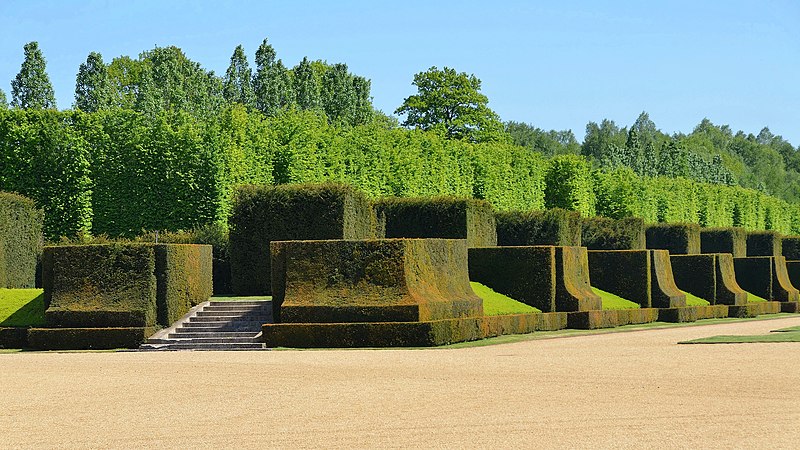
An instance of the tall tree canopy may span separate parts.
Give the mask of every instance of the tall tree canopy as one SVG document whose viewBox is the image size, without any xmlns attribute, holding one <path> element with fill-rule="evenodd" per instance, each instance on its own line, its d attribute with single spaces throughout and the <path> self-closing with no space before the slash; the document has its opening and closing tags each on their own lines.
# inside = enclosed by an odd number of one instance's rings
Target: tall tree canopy
<svg viewBox="0 0 800 450">
<path fill-rule="evenodd" d="M 297 104 L 300 109 L 314 109 L 321 106 L 320 89 L 319 84 L 315 77 L 311 62 L 305 56 L 302 61 L 293 69 L 294 79 L 294 85 L 295 99 Z"/>
<path fill-rule="evenodd" d="M 424 130 L 443 129 L 448 137 L 473 141 L 493 140 L 503 134 L 503 127 L 497 114 L 488 107 L 488 98 L 480 92 L 481 82 L 476 76 L 445 67 L 441 71 L 435 66 L 424 72 L 417 73 L 412 84 L 417 87 L 418 93 L 407 97 L 395 113 L 406 116 L 403 126 L 417 127 Z"/>
<path fill-rule="evenodd" d="M 56 104 L 53 87 L 46 72 L 46 62 L 37 42 L 33 41 L 24 46 L 24 59 L 20 71 L 11 83 L 12 89 L 12 107 L 26 109 L 56 109 Z"/>
<path fill-rule="evenodd" d="M 225 100 L 231 103 L 239 103 L 247 107 L 251 107 L 255 105 L 255 96 L 251 82 L 252 76 L 252 72 L 250 68 L 242 45 L 238 45 L 235 49 L 231 57 L 229 66 L 226 72 L 223 82 L 223 93 Z"/>
<path fill-rule="evenodd" d="M 5 93 L 1 88 L 0 90 L 0 109 L 4 110 L 8 108 L 8 103 L 7 98 Z"/>
<path fill-rule="evenodd" d="M 280 59 L 276 59 L 276 52 L 265 38 L 255 54 L 256 72 L 253 78 L 253 86 L 255 98 L 255 105 L 258 110 L 270 117 L 275 116 L 278 112 L 294 103 L 294 92 L 289 72 Z"/>
<path fill-rule="evenodd" d="M 104 63 L 101 54 L 92 51 L 88 56 L 86 61 L 80 65 L 78 73 L 76 77 L 75 100 L 74 108 L 89 112 L 94 112 L 107 107 L 110 103 L 110 97 L 108 73 L 108 69 Z"/>
</svg>

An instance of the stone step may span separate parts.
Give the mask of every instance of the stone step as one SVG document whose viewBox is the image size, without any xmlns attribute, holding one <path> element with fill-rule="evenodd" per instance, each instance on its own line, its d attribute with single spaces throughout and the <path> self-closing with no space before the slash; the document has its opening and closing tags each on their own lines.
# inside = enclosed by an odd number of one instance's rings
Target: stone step
<svg viewBox="0 0 800 450">
<path fill-rule="evenodd" d="M 230 306 L 234 305 L 239 306 L 255 306 L 267 308 L 267 307 L 271 307 L 272 301 L 210 301 L 208 306 Z"/>
<path fill-rule="evenodd" d="M 186 333 L 209 332 L 257 332 L 261 331 L 262 327 L 261 325 L 255 326 L 232 326 L 228 324 L 224 324 L 226 325 L 202 327 L 197 326 L 189 327 L 179 327 L 174 330 L 174 333 Z"/>
<path fill-rule="evenodd" d="M 271 317 L 262 315 L 258 316 L 234 316 L 212 315 L 207 316 L 194 316 L 189 319 L 189 323 L 206 322 L 253 322 L 268 323 L 272 321 Z"/>
<path fill-rule="evenodd" d="M 203 307 L 202 311 L 205 312 L 217 311 L 230 312 L 242 312 L 246 313 L 251 312 L 264 312 L 269 309 L 271 312 L 271 308 L 267 308 L 259 306 L 244 306 L 226 305 L 222 305 L 216 306 L 211 305 Z"/>
<path fill-rule="evenodd" d="M 225 339 L 230 338 L 248 338 L 252 339 L 258 335 L 258 331 L 199 331 L 195 332 L 187 332 L 169 333 L 167 337 L 170 339 L 205 338 Z"/>
<path fill-rule="evenodd" d="M 212 337 L 205 336 L 201 337 L 197 337 L 182 339 L 172 339 L 176 343 L 190 343 L 207 344 L 205 343 L 214 344 L 237 343 L 257 343 L 255 336 L 245 337 Z"/>
<path fill-rule="evenodd" d="M 173 343 L 168 344 L 144 344 L 139 350 L 152 351 L 163 351 L 194 350 L 203 351 L 216 350 L 220 351 L 241 350 L 268 350 L 263 343 L 235 343 L 215 344 Z"/>
</svg>

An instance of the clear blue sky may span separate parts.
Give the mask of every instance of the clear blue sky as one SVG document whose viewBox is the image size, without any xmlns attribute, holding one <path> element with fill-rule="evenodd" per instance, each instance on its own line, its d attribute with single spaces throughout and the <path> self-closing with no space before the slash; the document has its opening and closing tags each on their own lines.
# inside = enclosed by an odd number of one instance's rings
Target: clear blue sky
<svg viewBox="0 0 800 450">
<path fill-rule="evenodd" d="M 607 118 L 629 126 L 644 109 L 664 132 L 689 131 L 704 117 L 755 134 L 764 126 L 800 146 L 800 1 L 634 1 L 626 2 L 422 1 L 381 2 L 375 1 L 125 1 L 109 0 L 83 1 L 1 0 L 0 5 L 0 86 L 10 98 L 10 82 L 19 70 L 25 42 L 38 41 L 46 58 L 60 109 L 71 107 L 76 71 L 91 50 L 101 52 L 106 62 L 119 55 L 137 56 L 141 51 L 158 46 L 176 45 L 204 67 L 223 75 L 235 45 L 243 44 L 251 60 L 262 39 L 267 37 L 289 67 L 304 57 L 347 63 L 353 72 L 371 78 L 374 105 L 389 114 L 413 91 L 412 75 L 433 66 L 447 66 L 479 76 L 491 106 L 505 120 L 523 121 L 545 129 L 572 129 L 582 141 L 586 123 Z"/>
</svg>

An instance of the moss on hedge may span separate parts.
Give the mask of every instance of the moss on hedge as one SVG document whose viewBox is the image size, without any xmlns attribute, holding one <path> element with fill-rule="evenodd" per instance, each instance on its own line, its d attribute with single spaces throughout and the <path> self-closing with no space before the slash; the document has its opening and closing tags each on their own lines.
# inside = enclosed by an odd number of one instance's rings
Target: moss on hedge
<svg viewBox="0 0 800 450">
<path fill-rule="evenodd" d="M 33 201 L 25 197 L 12 193 L 0 192 L 0 288 L 35 288 L 35 280 L 37 257 L 41 250 L 43 222 L 44 218 L 42 210 L 38 209 Z"/>
<path fill-rule="evenodd" d="M 377 200 L 374 206 L 379 226 L 386 238 L 431 238 L 466 239 L 468 247 L 497 246 L 497 232 L 493 206 L 484 200 L 451 197 L 413 198 L 398 198 L 392 197 Z"/>
<path fill-rule="evenodd" d="M 496 214 L 497 228 L 497 244 L 503 246 L 549 245 L 558 246 L 581 246 L 582 219 L 579 212 L 555 208 L 550 210 L 523 212 L 516 211 L 506 212 L 500 212 Z"/>
<path fill-rule="evenodd" d="M 362 193 L 346 185 L 328 183 L 270 186 L 245 185 L 237 187 L 234 196 L 233 210 L 229 221 L 230 227 L 231 281 L 233 292 L 238 295 L 270 295 L 272 291 L 270 281 L 270 245 L 271 241 L 345 239 L 367 239 L 374 235 L 372 210 L 369 202 Z"/>
</svg>

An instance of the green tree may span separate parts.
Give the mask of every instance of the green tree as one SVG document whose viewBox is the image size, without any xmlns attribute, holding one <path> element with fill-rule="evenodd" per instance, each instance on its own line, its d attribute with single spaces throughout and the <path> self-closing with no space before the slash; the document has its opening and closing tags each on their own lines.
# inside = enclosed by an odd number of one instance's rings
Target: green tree
<svg viewBox="0 0 800 450">
<path fill-rule="evenodd" d="M 0 110 L 4 110 L 8 108 L 8 103 L 7 98 L 5 93 L 1 88 L 0 90 Z"/>
<path fill-rule="evenodd" d="M 76 78 L 75 97 L 75 101 L 74 108 L 87 112 L 94 112 L 109 106 L 109 85 L 108 70 L 102 59 L 102 55 L 96 52 L 91 52 L 88 56 L 86 62 L 81 64 Z"/>
<path fill-rule="evenodd" d="M 512 142 L 516 145 L 528 148 L 534 151 L 537 151 L 547 156 L 552 156 L 562 154 L 580 154 L 580 146 L 571 130 L 564 130 L 558 131 L 554 130 L 546 131 L 532 125 L 514 121 L 510 121 L 505 124 L 505 130 L 511 138 Z"/>
<path fill-rule="evenodd" d="M 21 109 L 56 109 L 56 104 L 53 87 L 46 72 L 46 62 L 37 42 L 33 41 L 24 46 L 24 59 L 20 71 L 11 83 L 12 89 L 12 106 Z"/>
<path fill-rule="evenodd" d="M 353 77 L 348 71 L 347 64 L 335 64 L 326 71 L 322 77 L 321 102 L 324 109 L 331 123 L 346 123 L 351 124 L 353 121 L 354 108 L 356 95 L 353 83 Z"/>
<path fill-rule="evenodd" d="M 477 141 L 493 140 L 504 134 L 502 125 L 497 114 L 488 107 L 488 98 L 480 92 L 481 82 L 477 77 L 464 72 L 458 73 L 454 69 L 446 67 L 441 71 L 435 66 L 424 72 L 417 73 L 412 84 L 417 87 L 418 93 L 407 98 L 394 113 L 406 116 L 403 126 L 416 127 L 424 130 L 443 129 L 449 138 Z"/>
<path fill-rule="evenodd" d="M 114 58 L 107 68 L 109 87 L 109 98 L 110 106 L 125 109 L 134 109 L 136 104 L 136 100 L 139 94 L 139 89 L 142 79 L 142 73 L 144 69 L 145 63 L 139 60 L 133 59 L 127 56 L 122 56 Z"/>
<path fill-rule="evenodd" d="M 269 117 L 275 116 L 277 112 L 290 106 L 294 103 L 294 94 L 291 79 L 288 71 L 280 59 L 276 59 L 276 52 L 265 38 L 257 51 L 255 56 L 256 70 L 253 80 L 253 85 L 256 108 Z"/>
<path fill-rule="evenodd" d="M 255 96 L 251 82 L 252 78 L 252 72 L 250 68 L 242 45 L 238 45 L 230 59 L 230 63 L 223 81 L 223 93 L 225 100 L 231 103 L 239 103 L 247 107 L 252 107 L 255 103 Z"/>
<path fill-rule="evenodd" d="M 300 109 L 314 109 L 321 106 L 320 89 L 315 77 L 311 62 L 305 56 L 302 61 L 293 69 L 294 79 L 294 89 L 296 102 Z"/>
</svg>

